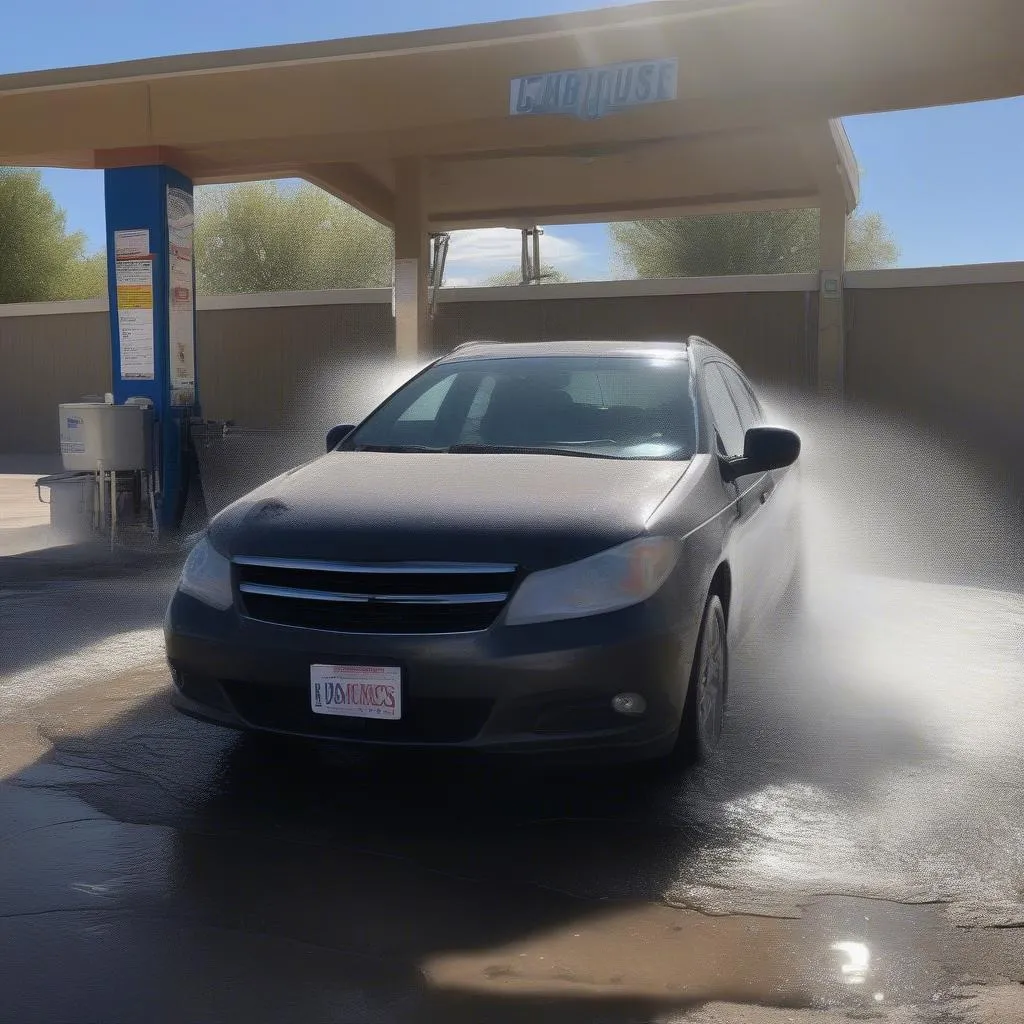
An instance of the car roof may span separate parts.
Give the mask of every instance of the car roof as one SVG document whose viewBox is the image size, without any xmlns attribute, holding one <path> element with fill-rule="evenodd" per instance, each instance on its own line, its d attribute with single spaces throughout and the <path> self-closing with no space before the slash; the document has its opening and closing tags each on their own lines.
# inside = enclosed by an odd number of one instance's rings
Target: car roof
<svg viewBox="0 0 1024 1024">
<path fill-rule="evenodd" d="M 702 338 L 692 337 L 684 340 L 673 339 L 640 341 L 612 340 L 576 340 L 529 342 L 472 342 L 464 343 L 442 358 L 442 362 L 498 358 L 598 356 L 615 357 L 659 354 L 676 358 L 687 358 L 693 344 L 711 345 Z"/>
</svg>

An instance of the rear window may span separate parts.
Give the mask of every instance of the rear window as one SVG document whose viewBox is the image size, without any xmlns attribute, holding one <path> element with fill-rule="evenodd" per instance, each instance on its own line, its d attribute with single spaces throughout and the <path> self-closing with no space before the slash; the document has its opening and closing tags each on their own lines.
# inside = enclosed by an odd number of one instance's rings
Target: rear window
<svg viewBox="0 0 1024 1024">
<path fill-rule="evenodd" d="M 681 356 L 522 357 L 466 360 L 436 365 L 398 391 L 345 441 L 344 448 L 407 448 L 445 451 L 462 446 L 500 450 L 512 448 L 542 448 L 623 458 L 686 459 L 695 453 L 697 431 L 688 360 Z"/>
</svg>

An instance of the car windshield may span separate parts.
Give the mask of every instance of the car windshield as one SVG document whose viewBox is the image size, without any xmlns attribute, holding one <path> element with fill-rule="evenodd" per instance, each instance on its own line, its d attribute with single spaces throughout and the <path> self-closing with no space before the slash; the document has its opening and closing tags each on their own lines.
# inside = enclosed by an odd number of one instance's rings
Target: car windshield
<svg viewBox="0 0 1024 1024">
<path fill-rule="evenodd" d="M 668 356 L 611 356 L 507 357 L 459 360 L 434 365 L 397 392 L 343 443 L 344 450 L 491 452 L 534 452 L 623 459 L 688 459 L 696 452 L 696 414 L 691 392 L 689 361 L 681 353 Z"/>
</svg>

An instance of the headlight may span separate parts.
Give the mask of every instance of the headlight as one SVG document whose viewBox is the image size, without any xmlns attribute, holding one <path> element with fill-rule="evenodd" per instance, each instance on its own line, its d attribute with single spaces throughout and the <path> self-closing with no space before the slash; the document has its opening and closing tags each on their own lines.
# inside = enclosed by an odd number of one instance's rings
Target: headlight
<svg viewBox="0 0 1024 1024">
<path fill-rule="evenodd" d="M 215 550 L 205 536 L 193 549 L 185 562 L 177 589 L 218 610 L 227 610 L 233 603 L 230 561 Z"/>
<path fill-rule="evenodd" d="M 614 611 L 644 601 L 655 593 L 667 579 L 679 558 L 680 546 L 673 538 L 654 537 L 635 540 L 571 564 L 537 572 L 527 577 L 514 596 L 507 612 L 506 624 L 513 625 L 582 617 Z"/>
</svg>

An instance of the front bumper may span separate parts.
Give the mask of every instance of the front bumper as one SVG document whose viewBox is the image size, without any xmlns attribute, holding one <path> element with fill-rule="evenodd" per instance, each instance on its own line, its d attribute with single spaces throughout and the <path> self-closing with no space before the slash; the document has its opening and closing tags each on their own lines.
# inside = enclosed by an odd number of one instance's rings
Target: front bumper
<svg viewBox="0 0 1024 1024">
<path fill-rule="evenodd" d="M 165 622 L 166 647 L 175 682 L 174 704 L 183 712 L 227 726 L 365 746 L 453 748 L 492 753 L 557 754 L 578 752 L 610 759 L 641 759 L 667 753 L 674 741 L 681 718 L 696 627 L 674 607 L 663 595 L 637 607 L 592 618 L 514 627 L 498 624 L 476 633 L 409 635 L 346 634 L 284 626 L 247 618 L 235 609 L 220 613 L 179 592 L 171 602 Z M 403 716 L 395 722 L 317 715 L 309 707 L 310 664 L 367 664 L 397 666 L 402 670 Z M 627 717 L 611 710 L 612 696 L 625 691 L 642 694 L 648 706 L 643 716 Z"/>
</svg>

